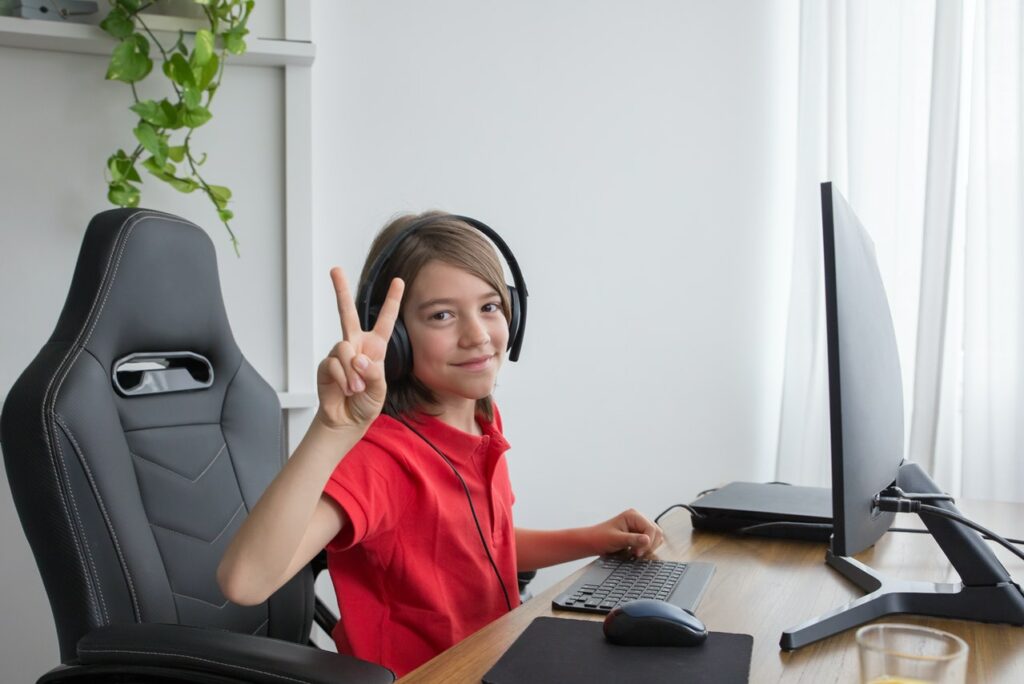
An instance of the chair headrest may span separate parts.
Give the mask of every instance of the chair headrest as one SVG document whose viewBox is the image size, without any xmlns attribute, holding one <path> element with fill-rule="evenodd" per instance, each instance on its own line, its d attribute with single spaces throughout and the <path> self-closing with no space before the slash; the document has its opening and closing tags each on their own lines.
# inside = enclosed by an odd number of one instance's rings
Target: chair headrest
<svg viewBox="0 0 1024 684">
<path fill-rule="evenodd" d="M 110 369 L 114 361 L 139 353 L 178 352 L 206 357 L 215 367 L 237 363 L 239 352 L 228 323 L 220 287 L 215 250 L 209 236 L 200 227 L 172 215 L 144 209 L 114 209 L 97 214 L 89 224 L 62 313 L 50 341 L 81 345 L 105 367 Z"/>
</svg>

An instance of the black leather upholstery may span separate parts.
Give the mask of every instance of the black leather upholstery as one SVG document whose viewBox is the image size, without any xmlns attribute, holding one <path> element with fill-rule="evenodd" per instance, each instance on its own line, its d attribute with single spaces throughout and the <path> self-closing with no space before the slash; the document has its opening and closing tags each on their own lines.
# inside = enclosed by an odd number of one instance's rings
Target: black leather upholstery
<svg viewBox="0 0 1024 684">
<path fill-rule="evenodd" d="M 10 391 L 0 421 L 0 439 L 15 504 L 44 581 L 57 626 L 62 663 L 74 662 L 79 639 L 100 626 L 139 623 L 167 623 L 215 628 L 305 643 L 313 615 L 312 574 L 303 571 L 261 606 L 243 607 L 225 601 L 215 581 L 215 570 L 229 540 L 283 462 L 282 417 L 275 392 L 245 360 L 233 338 L 222 301 L 213 244 L 203 230 L 177 217 L 147 210 L 121 209 L 99 213 L 88 226 L 68 296 L 53 334 Z M 124 397 L 113 388 L 113 363 L 131 353 L 186 352 L 207 358 L 214 372 L 209 388 Z"/>
</svg>

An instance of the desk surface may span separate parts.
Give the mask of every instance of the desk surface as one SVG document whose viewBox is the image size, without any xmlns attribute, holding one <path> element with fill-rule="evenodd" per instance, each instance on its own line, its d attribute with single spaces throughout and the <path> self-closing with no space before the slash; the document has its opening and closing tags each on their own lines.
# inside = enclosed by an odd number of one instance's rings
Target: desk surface
<svg viewBox="0 0 1024 684">
<path fill-rule="evenodd" d="M 666 539 L 657 556 L 665 560 L 703 560 L 717 564 L 716 572 L 697 612 L 710 630 L 751 634 L 754 638 L 750 682 L 857 682 L 859 677 L 854 629 L 793 652 L 782 652 L 778 645 L 781 632 L 862 595 L 856 588 L 824 564 L 825 543 L 741 537 L 692 530 L 688 514 L 680 508 L 662 518 Z M 535 617 L 554 615 L 584 619 L 603 619 L 582 614 L 551 610 L 551 600 L 575 578 L 575 574 L 403 677 L 399 682 L 478 682 Z M 961 636 L 970 646 L 968 682 L 1024 682 L 1024 628 L 909 616 L 893 616 L 883 621 L 930 625 Z M 960 580 L 929 535 L 888 533 L 873 547 L 855 558 L 892 577 L 937 582 L 954 582 Z M 1004 536 L 1021 537 L 1024 504 L 962 502 L 957 505 L 964 514 Z M 992 543 L 992 548 L 1019 584 L 1024 582 L 1024 561 Z M 916 517 L 900 515 L 894 527 L 922 527 Z"/>
</svg>

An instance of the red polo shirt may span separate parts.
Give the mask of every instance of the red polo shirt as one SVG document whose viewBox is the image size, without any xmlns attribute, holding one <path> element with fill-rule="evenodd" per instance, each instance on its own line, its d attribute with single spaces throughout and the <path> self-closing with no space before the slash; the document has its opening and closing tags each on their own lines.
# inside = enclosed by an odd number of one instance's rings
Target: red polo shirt
<svg viewBox="0 0 1024 684">
<path fill-rule="evenodd" d="M 381 414 L 358 444 L 341 460 L 324 489 L 342 507 L 351 521 L 327 547 L 329 572 L 337 594 L 341 617 L 333 635 L 339 651 L 385 665 L 400 677 L 508 611 L 504 596 L 484 551 L 463 487 L 447 463 L 405 424 Z M 514 501 L 504 455 L 509 446 L 503 436 L 496 408 L 494 423 L 477 418 L 484 435 L 470 435 L 427 415 L 409 423 L 452 461 L 467 484 L 484 535 L 514 608 L 518 604 L 515 541 L 511 508 Z"/>
</svg>

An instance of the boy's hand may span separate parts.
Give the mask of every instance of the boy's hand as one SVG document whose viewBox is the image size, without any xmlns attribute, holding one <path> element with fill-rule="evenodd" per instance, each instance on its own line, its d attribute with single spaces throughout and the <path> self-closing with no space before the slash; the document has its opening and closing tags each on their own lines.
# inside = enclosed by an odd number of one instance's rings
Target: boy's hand
<svg viewBox="0 0 1024 684">
<path fill-rule="evenodd" d="M 661 528 L 634 509 L 630 509 L 611 519 L 590 528 L 595 547 L 595 553 L 602 555 L 611 554 L 625 550 L 630 552 L 634 557 L 639 558 L 647 556 L 659 547 L 663 541 L 664 536 Z"/>
<path fill-rule="evenodd" d="M 354 427 L 365 430 L 380 413 L 386 396 L 386 387 L 383 364 L 388 342 L 399 313 L 404 284 L 400 278 L 393 279 L 372 331 L 362 331 L 355 305 L 342 269 L 336 266 L 330 271 L 335 290 L 342 332 L 342 341 L 338 342 L 317 368 L 317 385 L 319 404 L 316 420 L 333 429 Z"/>
</svg>

